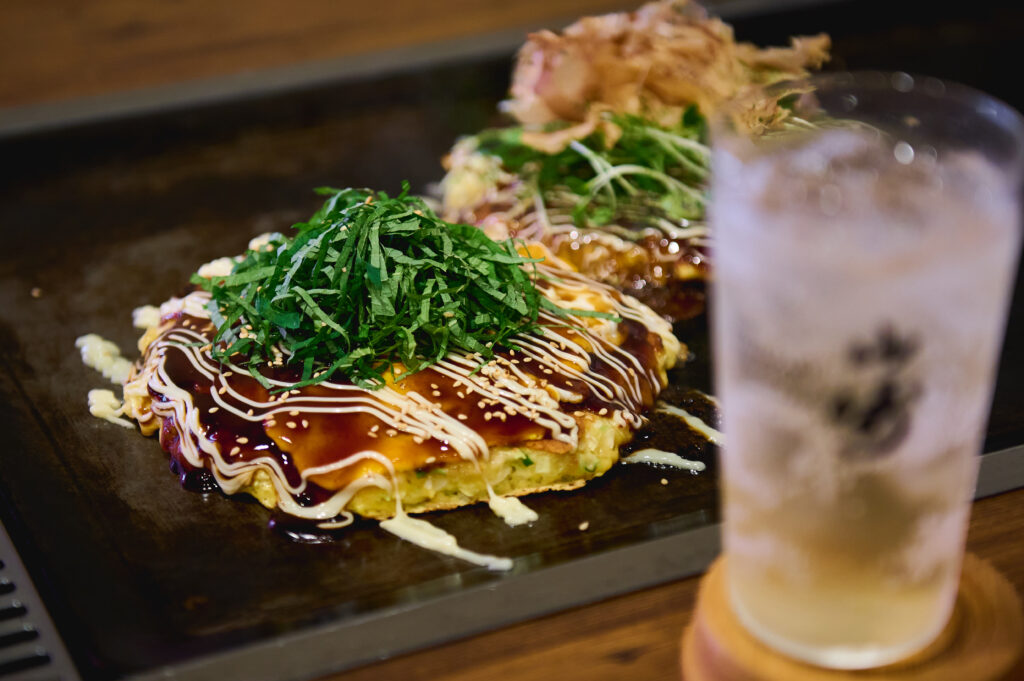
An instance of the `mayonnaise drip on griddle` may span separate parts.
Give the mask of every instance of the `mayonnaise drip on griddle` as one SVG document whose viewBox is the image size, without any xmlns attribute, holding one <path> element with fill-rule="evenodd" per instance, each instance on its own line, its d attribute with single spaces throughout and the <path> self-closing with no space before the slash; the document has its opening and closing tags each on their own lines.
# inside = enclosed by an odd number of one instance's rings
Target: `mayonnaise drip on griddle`
<svg viewBox="0 0 1024 681">
<path fill-rule="evenodd" d="M 114 384 L 122 384 L 128 378 L 131 367 L 131 362 L 122 356 L 118 346 L 96 334 L 87 334 L 77 338 L 75 344 L 80 350 L 83 362 L 88 366 L 100 372 Z"/>
<path fill-rule="evenodd" d="M 646 448 L 634 452 L 628 456 L 622 459 L 622 463 L 643 463 L 672 466 L 680 469 L 698 472 L 705 470 L 706 466 L 703 462 L 685 459 L 677 454 L 653 448 Z"/>
<path fill-rule="evenodd" d="M 660 402 L 657 406 L 657 411 L 667 413 L 681 418 L 688 426 L 702 435 L 711 443 L 721 447 L 724 442 L 724 435 L 719 431 L 706 424 L 703 420 L 678 407 Z"/>
<path fill-rule="evenodd" d="M 490 509 L 510 526 L 516 526 L 530 523 L 537 520 L 539 516 L 535 511 L 524 504 L 518 497 L 510 496 L 498 496 L 490 489 L 490 497 L 488 503 Z"/>
<path fill-rule="evenodd" d="M 86 334 L 76 339 L 76 345 L 80 350 L 83 363 L 99 372 L 113 383 L 120 384 L 127 380 L 131 370 L 131 363 L 121 355 L 117 345 L 95 334 Z M 89 390 L 87 399 L 90 413 L 94 416 L 127 428 L 133 428 L 134 424 L 121 416 L 125 413 L 123 404 L 111 390 L 103 389 Z"/>
<path fill-rule="evenodd" d="M 382 528 L 400 538 L 415 544 L 423 548 L 458 558 L 497 571 L 507 571 L 513 567 L 513 562 L 510 558 L 478 553 L 460 547 L 455 537 L 443 530 L 421 519 L 413 518 L 400 511 L 395 517 L 379 522 Z"/>
<path fill-rule="evenodd" d="M 103 419 L 120 426 L 133 429 L 135 423 L 122 417 L 124 405 L 111 390 L 103 389 L 89 390 L 88 397 L 89 412 L 94 416 Z"/>
</svg>

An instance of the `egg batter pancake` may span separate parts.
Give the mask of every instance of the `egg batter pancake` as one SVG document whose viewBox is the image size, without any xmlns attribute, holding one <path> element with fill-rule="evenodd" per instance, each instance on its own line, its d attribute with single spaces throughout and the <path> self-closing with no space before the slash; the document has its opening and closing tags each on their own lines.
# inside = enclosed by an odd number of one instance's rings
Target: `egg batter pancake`
<svg viewBox="0 0 1024 681">
<path fill-rule="evenodd" d="M 517 336 L 490 359 L 459 349 L 432 366 L 396 381 L 403 368 L 393 365 L 382 387 L 369 389 L 340 378 L 295 388 L 302 371 L 291 366 L 263 366 L 261 382 L 237 363 L 217 361 L 212 355 L 215 326 L 210 317 L 210 293 L 200 290 L 164 303 L 159 322 L 140 339 L 141 357 L 124 386 L 125 411 L 148 434 L 159 431 L 160 441 L 185 485 L 254 495 L 265 506 L 334 527 L 351 521 L 353 513 L 377 518 L 456 507 L 485 500 L 512 525 L 522 521 L 525 509 L 500 497 L 576 487 L 605 472 L 618 459 L 618 449 L 643 422 L 641 413 L 652 406 L 681 350 L 667 322 L 636 300 L 579 275 L 550 257 L 537 267 L 537 289 L 550 301 L 565 308 L 614 315 L 614 319 L 540 312 L 538 331 Z"/>
</svg>

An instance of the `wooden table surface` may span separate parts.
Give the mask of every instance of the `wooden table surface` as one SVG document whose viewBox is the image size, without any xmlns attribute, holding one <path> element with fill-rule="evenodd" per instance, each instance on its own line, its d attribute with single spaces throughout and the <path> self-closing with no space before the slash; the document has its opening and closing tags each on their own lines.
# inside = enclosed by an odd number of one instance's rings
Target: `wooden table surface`
<svg viewBox="0 0 1024 681">
<path fill-rule="evenodd" d="M 330 679 L 349 681 L 366 681 L 430 679 L 436 681 L 537 681 L 585 679 L 589 681 L 679 680 L 680 637 L 694 607 L 699 578 L 691 578 L 520 624 L 447 645 L 374 664 Z M 1024 594 L 1024 488 L 975 502 L 968 538 L 968 550 L 990 562 Z M 1005 679 L 1011 681 L 1024 680 L 1024 658 Z"/>
</svg>

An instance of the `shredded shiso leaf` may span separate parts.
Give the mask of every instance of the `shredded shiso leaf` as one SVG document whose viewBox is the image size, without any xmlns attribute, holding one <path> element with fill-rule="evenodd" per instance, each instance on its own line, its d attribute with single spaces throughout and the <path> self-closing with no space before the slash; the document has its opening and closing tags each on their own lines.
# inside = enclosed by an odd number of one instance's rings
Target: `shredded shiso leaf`
<svg viewBox="0 0 1024 681">
<path fill-rule="evenodd" d="M 514 347 L 513 336 L 536 329 L 541 308 L 561 316 L 606 315 L 557 307 L 536 289 L 536 260 L 519 255 L 512 241 L 495 242 L 474 226 L 444 223 L 421 199 L 409 196 L 407 183 L 398 197 L 363 189 L 320 188 L 315 191 L 327 198 L 321 209 L 306 222 L 292 226 L 298 232 L 290 238 L 274 233 L 265 244 L 247 251 L 228 276 L 192 277 L 192 283 L 212 294 L 208 308 L 217 332 L 210 351 L 216 359 L 241 365 L 266 387 L 271 387 L 261 368 L 287 366 L 300 371 L 298 380 L 284 390 L 322 382 L 339 372 L 361 387 L 373 389 L 425 368 L 458 348 L 490 359 L 497 347 Z"/>
</svg>

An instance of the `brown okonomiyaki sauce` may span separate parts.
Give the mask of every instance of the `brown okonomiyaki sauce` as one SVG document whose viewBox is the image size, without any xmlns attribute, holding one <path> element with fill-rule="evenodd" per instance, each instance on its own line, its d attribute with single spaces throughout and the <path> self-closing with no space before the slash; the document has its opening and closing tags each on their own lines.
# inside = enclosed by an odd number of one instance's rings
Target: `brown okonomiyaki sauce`
<svg viewBox="0 0 1024 681">
<path fill-rule="evenodd" d="M 587 274 L 643 302 L 664 317 L 674 322 L 696 318 L 706 310 L 706 282 L 711 274 L 706 249 L 696 247 L 687 239 L 647 236 L 626 249 L 611 249 L 606 260 L 586 260 L 590 250 L 589 241 L 592 237 L 584 229 L 566 234 L 557 234 L 551 237 L 550 246 L 557 256 Z M 640 228 L 625 221 L 624 226 Z"/>
<path fill-rule="evenodd" d="M 159 349 L 168 381 L 190 393 L 204 437 L 216 444 L 224 461 L 231 465 L 271 457 L 289 484 L 302 487 L 302 471 L 341 461 L 369 448 L 395 461 L 393 454 L 400 452 L 420 473 L 462 458 L 447 441 L 397 431 L 368 411 L 332 412 L 327 397 L 338 391 L 326 385 L 313 385 L 279 395 L 288 398 L 287 411 L 247 418 L 218 406 L 212 393 L 229 389 L 238 396 L 262 403 L 276 396 L 247 373 L 223 369 L 218 373 L 201 370 L 189 357 L 184 344 L 166 343 Z M 508 446 L 547 438 L 548 431 L 527 414 L 510 411 L 497 415 L 495 403 L 487 403 L 457 380 L 429 367 L 390 386 L 400 393 L 417 392 L 480 435 L 489 447 Z M 589 411 L 603 416 L 620 407 L 597 392 L 588 381 L 534 362 L 512 349 L 495 353 L 508 361 L 515 361 L 524 373 L 582 397 L 582 401 L 564 405 L 569 411 Z M 176 423 L 176 413 L 165 414 L 160 435 L 162 446 L 170 453 L 171 467 L 186 489 L 202 492 L 216 491 L 219 484 L 208 469 L 191 465 L 182 452 L 179 433 L 189 430 Z M 298 505 L 308 507 L 322 503 L 365 472 L 385 473 L 382 464 L 366 458 L 354 464 L 308 477 L 300 493 L 292 495 Z M 619 322 L 620 350 L 636 358 L 643 368 L 656 367 L 662 346 L 660 338 L 639 321 L 624 318 Z M 274 510 L 270 526 L 297 541 L 326 541 L 340 534 L 339 530 L 317 528 L 317 522 Z M 596 354 L 591 354 L 588 373 L 624 386 L 627 376 Z M 187 329 L 209 338 L 213 333 L 208 319 L 181 314 L 172 320 L 172 329 Z M 652 408 L 659 386 L 650 379 L 639 381 L 638 411 Z M 264 377 L 292 384 L 300 379 L 297 370 L 286 366 L 262 368 Z M 150 386 L 149 395 L 157 402 L 166 403 L 168 397 Z M 568 340 L 574 331 L 562 330 Z M 569 445 L 549 440 L 550 445 Z"/>
</svg>

